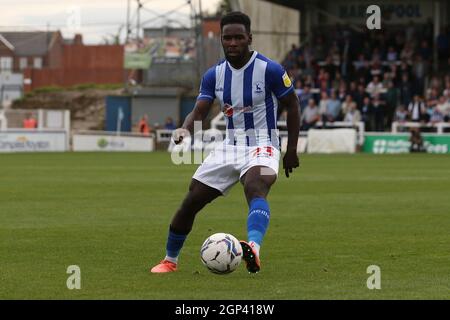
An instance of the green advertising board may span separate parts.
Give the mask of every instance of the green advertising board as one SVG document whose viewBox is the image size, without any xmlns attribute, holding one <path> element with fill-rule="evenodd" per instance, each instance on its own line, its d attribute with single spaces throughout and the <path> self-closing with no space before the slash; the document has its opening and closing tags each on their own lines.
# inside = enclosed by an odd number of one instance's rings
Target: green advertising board
<svg viewBox="0 0 450 320">
<path fill-rule="evenodd" d="M 410 149 L 409 134 L 365 134 L 364 142 L 362 151 L 368 153 L 384 154 L 389 153 L 409 153 Z M 422 134 L 425 149 L 429 153 L 450 153 L 450 134 Z"/>
<path fill-rule="evenodd" d="M 149 69 L 151 64 L 152 59 L 151 55 L 147 52 L 141 53 L 133 53 L 127 52 L 125 53 L 124 62 L 124 68 L 127 69 Z"/>
</svg>

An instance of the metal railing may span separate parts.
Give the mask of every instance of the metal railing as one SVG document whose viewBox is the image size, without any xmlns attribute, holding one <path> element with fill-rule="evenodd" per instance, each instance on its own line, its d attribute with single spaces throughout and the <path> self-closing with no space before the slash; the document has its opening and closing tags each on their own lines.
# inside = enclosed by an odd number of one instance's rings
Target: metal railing
<svg viewBox="0 0 450 320">
<path fill-rule="evenodd" d="M 429 123 L 415 122 L 397 122 L 397 121 L 392 123 L 391 130 L 392 133 L 397 133 L 399 130 L 399 128 L 434 128 L 438 134 L 443 134 L 445 128 L 450 128 L 450 123 L 446 122 Z"/>
</svg>

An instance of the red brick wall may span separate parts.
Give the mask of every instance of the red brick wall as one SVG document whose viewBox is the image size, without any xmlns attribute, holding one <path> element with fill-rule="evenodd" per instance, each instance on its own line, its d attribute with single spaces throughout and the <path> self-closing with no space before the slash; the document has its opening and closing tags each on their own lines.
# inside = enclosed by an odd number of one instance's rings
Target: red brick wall
<svg viewBox="0 0 450 320">
<path fill-rule="evenodd" d="M 94 46 L 72 45 L 64 45 L 62 54 L 60 67 L 28 70 L 24 71 L 24 78 L 31 78 L 32 84 L 24 86 L 25 92 L 41 87 L 54 85 L 57 86 L 67 87 L 79 84 L 88 83 L 104 84 L 111 83 L 122 83 L 125 78 L 125 70 L 123 69 L 124 57 L 123 46 L 119 45 L 102 45 Z M 49 54 L 49 59 L 53 54 L 58 59 L 58 54 L 56 51 Z"/>
<path fill-rule="evenodd" d="M 211 20 L 207 20 L 203 21 L 203 32 L 202 32 L 204 37 L 208 37 L 209 32 L 212 32 L 215 37 L 220 37 L 221 30 L 220 27 L 220 19 L 209 19 Z"/>
<path fill-rule="evenodd" d="M 46 59 L 46 63 L 48 63 L 44 66 L 51 68 L 59 68 L 62 66 L 63 60 L 63 39 L 60 33 L 61 32 L 56 32 L 53 36 L 52 42 L 49 49 Z"/>
</svg>

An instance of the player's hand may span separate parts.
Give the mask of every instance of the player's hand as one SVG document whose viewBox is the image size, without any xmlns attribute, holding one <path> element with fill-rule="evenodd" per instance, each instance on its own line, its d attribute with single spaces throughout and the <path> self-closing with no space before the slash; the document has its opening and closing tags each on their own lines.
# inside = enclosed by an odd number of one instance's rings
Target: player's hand
<svg viewBox="0 0 450 320">
<path fill-rule="evenodd" d="M 175 130 L 174 130 L 172 134 L 172 138 L 175 144 L 179 144 L 183 141 L 184 137 L 189 136 L 189 131 L 183 128 L 179 128 Z"/>
<path fill-rule="evenodd" d="M 286 177 L 289 177 L 289 173 L 292 173 L 293 169 L 299 167 L 299 159 L 296 150 L 290 150 L 288 149 L 284 157 L 283 158 L 283 167 L 285 171 Z"/>
</svg>

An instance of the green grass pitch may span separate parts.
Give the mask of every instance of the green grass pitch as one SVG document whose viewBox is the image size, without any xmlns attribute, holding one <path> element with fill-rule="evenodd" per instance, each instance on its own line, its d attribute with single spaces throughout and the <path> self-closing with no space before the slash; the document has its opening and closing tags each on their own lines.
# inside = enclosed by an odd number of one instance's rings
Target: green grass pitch
<svg viewBox="0 0 450 320">
<path fill-rule="evenodd" d="M 234 273 L 224 276 L 213 275 L 202 266 L 199 256 L 200 246 L 206 237 L 215 232 L 227 232 L 245 239 L 247 209 L 241 185 L 236 185 L 227 197 L 221 197 L 201 211 L 181 254 L 179 272 L 165 275 L 152 275 L 147 271 L 164 256 L 169 221 L 184 196 L 196 165 L 174 166 L 167 152 L 145 153 L 0 154 L 0 299 L 450 299 L 450 157 L 443 155 L 301 155 L 301 167 L 288 179 L 281 173 L 269 196 L 272 219 L 261 250 L 262 270 L 258 275 L 249 275 L 242 264 Z M 78 265 L 81 270 L 81 290 L 69 290 L 66 285 L 68 265 Z M 381 290 L 369 290 L 366 285 L 369 265 L 378 265 L 381 270 Z"/>
</svg>

